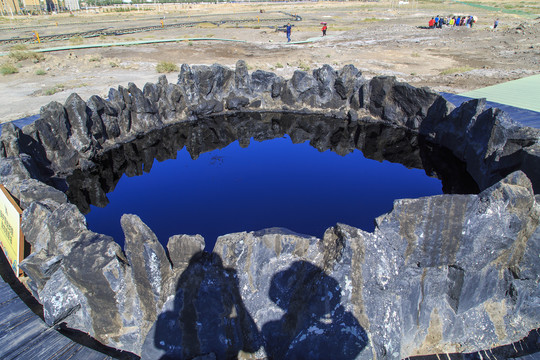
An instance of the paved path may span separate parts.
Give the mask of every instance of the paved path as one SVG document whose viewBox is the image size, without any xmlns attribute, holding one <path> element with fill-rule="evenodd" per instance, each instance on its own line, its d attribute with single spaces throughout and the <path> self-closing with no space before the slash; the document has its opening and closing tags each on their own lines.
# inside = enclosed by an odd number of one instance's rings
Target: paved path
<svg viewBox="0 0 540 360">
<path fill-rule="evenodd" d="M 495 85 L 467 92 L 460 94 L 460 95 L 472 98 L 485 98 L 489 101 L 512 106 L 533 111 L 540 112 L 540 74 L 509 81 Z"/>
</svg>

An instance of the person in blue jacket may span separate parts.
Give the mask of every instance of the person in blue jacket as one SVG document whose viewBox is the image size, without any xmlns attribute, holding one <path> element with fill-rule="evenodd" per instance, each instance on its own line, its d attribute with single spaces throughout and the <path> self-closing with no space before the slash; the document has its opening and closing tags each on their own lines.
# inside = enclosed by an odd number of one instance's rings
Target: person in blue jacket
<svg viewBox="0 0 540 360">
<path fill-rule="evenodd" d="M 291 33 L 292 27 L 290 23 L 288 23 L 286 27 L 286 33 L 288 41 L 289 43 L 291 40 Z"/>
</svg>

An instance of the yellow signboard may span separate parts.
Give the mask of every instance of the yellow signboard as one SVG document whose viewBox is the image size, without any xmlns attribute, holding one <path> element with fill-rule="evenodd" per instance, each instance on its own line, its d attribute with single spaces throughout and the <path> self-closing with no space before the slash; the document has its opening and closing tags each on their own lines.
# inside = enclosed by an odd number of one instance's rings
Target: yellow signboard
<svg viewBox="0 0 540 360">
<path fill-rule="evenodd" d="M 11 266 L 16 274 L 19 275 L 19 264 L 22 260 L 24 255 L 24 240 L 20 228 L 21 217 L 22 211 L 5 187 L 0 184 L 0 244 Z"/>
</svg>

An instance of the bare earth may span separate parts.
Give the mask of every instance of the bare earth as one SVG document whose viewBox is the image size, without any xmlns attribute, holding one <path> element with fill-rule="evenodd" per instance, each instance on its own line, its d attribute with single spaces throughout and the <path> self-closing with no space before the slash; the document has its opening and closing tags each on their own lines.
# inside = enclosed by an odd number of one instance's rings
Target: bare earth
<svg viewBox="0 0 540 360">
<path fill-rule="evenodd" d="M 101 44 L 130 41 L 169 39 L 207 38 L 212 40 L 178 42 L 47 52 L 42 59 L 17 60 L 7 55 L 0 57 L 0 63 L 12 63 L 18 68 L 18 73 L 0 76 L 0 123 L 39 113 L 40 107 L 52 101 L 64 102 L 72 92 L 76 92 L 84 99 L 96 94 L 106 98 L 109 88 L 133 82 L 141 87 L 147 82 L 156 82 L 160 75 L 155 66 L 162 61 L 188 65 L 218 63 L 233 67 L 239 58 L 245 60 L 252 71 L 259 69 L 272 71 L 288 79 L 295 70 L 312 70 L 328 63 L 336 70 L 351 63 L 361 70 L 365 76 L 391 75 L 417 86 L 427 86 L 439 91 L 458 93 L 540 73 L 540 17 L 515 15 L 467 6 L 450 1 L 425 1 L 397 5 L 397 1 L 363 2 L 346 2 L 171 5 L 150 11 L 134 11 L 127 13 L 92 13 L 80 12 L 72 16 L 65 14 L 0 19 L 0 38 L 29 37 L 34 29 L 43 35 L 107 28 L 122 28 L 152 25 L 180 23 L 190 21 L 218 21 L 224 19 L 252 19 L 249 23 L 201 24 L 194 26 L 117 36 L 104 36 L 82 40 L 82 44 Z M 437 14 L 444 15 L 457 14 L 478 16 L 478 22 L 471 28 L 424 29 L 429 19 Z M 278 11 L 301 15 L 304 20 L 293 23 L 293 41 L 314 40 L 303 44 L 287 44 L 285 34 L 274 30 L 275 25 L 284 25 L 286 20 L 257 22 L 257 16 L 261 20 L 286 17 Z M 28 49 L 76 45 L 77 40 L 70 40 L 27 45 Z M 320 24 L 328 21 L 328 37 L 321 37 Z M 0 52 L 6 54 L 13 49 L 13 45 L 0 45 Z M 176 82 L 178 71 L 166 74 L 169 82 Z M 496 17 L 501 20 L 497 30 L 491 28 Z M 540 6 L 532 6 L 532 12 L 540 13 Z M 513 0 L 502 0 L 501 3 L 518 4 Z M 223 41 L 218 39 L 246 41 Z"/>
</svg>

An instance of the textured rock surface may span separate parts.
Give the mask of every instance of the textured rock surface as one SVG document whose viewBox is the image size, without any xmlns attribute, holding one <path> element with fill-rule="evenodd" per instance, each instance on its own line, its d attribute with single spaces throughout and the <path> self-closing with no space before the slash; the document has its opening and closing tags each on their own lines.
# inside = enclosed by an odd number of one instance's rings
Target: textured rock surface
<svg viewBox="0 0 540 360">
<path fill-rule="evenodd" d="M 187 358 L 295 358 L 299 357 L 349 359 L 389 359 L 440 352 L 471 352 L 514 342 L 540 326 L 539 210 L 540 164 L 539 130 L 518 126 L 497 109 L 486 109 L 483 100 L 473 100 L 456 108 L 428 89 L 418 89 L 385 76 L 367 80 L 351 65 L 337 71 L 326 65 L 310 73 L 297 71 L 290 80 L 262 71 L 249 72 L 241 60 L 234 70 L 219 65 L 182 67 L 177 84 L 169 84 L 164 78 L 139 90 L 134 84 L 111 90 L 107 101 L 94 95 L 86 102 L 76 95 L 69 96 L 64 105 L 54 102 L 43 108 L 39 121 L 20 129 L 7 124 L 0 138 L 0 181 L 19 199 L 24 210 L 22 227 L 33 253 L 20 264 L 29 277 L 29 287 L 43 305 L 47 324 L 62 323 L 90 334 L 103 343 L 155 359 L 167 354 Z M 453 195 L 396 200 L 393 211 L 377 219 L 377 228 L 372 234 L 341 224 L 327 230 L 322 240 L 280 229 L 220 236 L 214 254 L 201 253 L 205 240 L 196 236 L 179 235 L 171 238 L 166 252 L 151 230 L 137 216 L 127 215 L 121 219 L 127 242 L 124 250 L 109 237 L 87 230 L 84 216 L 63 194 L 67 176 L 74 175 L 68 193 L 86 211 L 90 203 L 107 203 L 106 195 L 124 173 L 132 177 L 150 169 L 154 160 L 170 158 L 185 145 L 194 159 L 201 153 L 238 140 L 242 145 L 286 134 L 295 142 L 309 141 L 315 148 L 345 154 L 357 148 L 376 160 L 389 159 L 408 149 L 408 166 L 426 167 L 426 172 L 455 174 L 456 165 L 434 166 L 444 153 L 426 162 L 426 149 L 440 145 L 462 161 L 481 191 L 478 195 Z M 258 113 L 252 118 L 228 115 L 235 111 L 253 112 L 265 110 L 305 114 L 324 113 L 331 118 L 299 120 L 289 115 Z M 383 138 L 385 146 L 373 148 L 373 137 Z M 104 171 L 98 163 L 106 160 L 112 170 Z M 211 120 L 185 123 L 212 114 Z M 446 187 L 459 193 L 453 182 Z"/>
<path fill-rule="evenodd" d="M 239 270 L 239 285 L 244 304 L 263 333 L 266 325 L 290 316 L 279 303 L 301 292 L 318 293 L 299 279 L 282 284 L 283 295 L 274 297 L 274 284 L 281 271 L 299 273 L 304 261 L 317 268 L 332 280 L 341 298 L 339 305 L 353 314 L 358 323 L 369 335 L 369 345 L 358 354 L 358 358 L 399 358 L 421 354 L 452 352 L 469 352 L 495 344 L 511 343 L 527 335 L 527 328 L 538 328 L 538 315 L 531 316 L 531 304 L 537 313 L 540 308 L 525 300 L 538 297 L 538 273 L 532 277 L 518 275 L 512 268 L 534 266 L 524 255 L 530 247 L 538 247 L 536 236 L 540 208 L 535 201 L 530 183 L 522 173 L 514 173 L 502 182 L 478 195 L 450 196 L 446 195 L 412 200 L 397 200 L 392 212 L 378 219 L 376 232 L 369 233 L 341 224 L 327 231 L 323 239 L 308 238 L 271 229 L 263 233 L 240 233 L 220 237 L 214 251 L 222 256 L 224 265 Z M 318 326 L 308 323 L 298 326 L 293 334 L 283 345 L 291 351 L 296 347 L 295 338 L 303 336 L 302 327 Z M 335 341 L 343 343 L 339 331 L 334 330 Z M 343 353 L 341 358 L 352 358 Z M 328 310 L 322 314 L 335 314 Z M 317 327 L 324 330 L 324 324 Z"/>
</svg>

